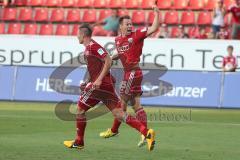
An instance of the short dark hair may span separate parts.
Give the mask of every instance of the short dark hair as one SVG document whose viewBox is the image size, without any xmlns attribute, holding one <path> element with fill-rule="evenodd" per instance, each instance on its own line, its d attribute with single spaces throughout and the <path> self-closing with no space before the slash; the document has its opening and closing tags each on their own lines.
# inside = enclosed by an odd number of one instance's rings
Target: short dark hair
<svg viewBox="0 0 240 160">
<path fill-rule="evenodd" d="M 92 31 L 93 33 L 91 26 L 89 24 L 85 23 L 79 26 L 79 30 L 82 30 L 84 32 L 85 36 L 91 37 L 92 35 Z"/>
<path fill-rule="evenodd" d="M 226 48 L 231 49 L 233 50 L 235 48 L 231 45 L 230 45 Z"/>
<path fill-rule="evenodd" d="M 119 23 L 122 24 L 123 20 L 126 19 L 131 19 L 129 15 L 124 15 L 125 16 L 121 16 L 119 19 Z"/>
</svg>

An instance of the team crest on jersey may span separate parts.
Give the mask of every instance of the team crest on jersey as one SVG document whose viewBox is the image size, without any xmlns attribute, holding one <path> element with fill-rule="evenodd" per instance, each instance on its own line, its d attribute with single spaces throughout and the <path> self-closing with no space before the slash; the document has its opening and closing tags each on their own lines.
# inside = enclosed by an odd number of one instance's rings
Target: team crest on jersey
<svg viewBox="0 0 240 160">
<path fill-rule="evenodd" d="M 130 43 L 134 42 L 133 41 L 133 38 L 129 38 L 128 41 Z"/>
<path fill-rule="evenodd" d="M 105 54 L 104 53 L 104 51 L 101 47 L 100 50 L 99 48 L 97 52 L 101 55 Z"/>
</svg>

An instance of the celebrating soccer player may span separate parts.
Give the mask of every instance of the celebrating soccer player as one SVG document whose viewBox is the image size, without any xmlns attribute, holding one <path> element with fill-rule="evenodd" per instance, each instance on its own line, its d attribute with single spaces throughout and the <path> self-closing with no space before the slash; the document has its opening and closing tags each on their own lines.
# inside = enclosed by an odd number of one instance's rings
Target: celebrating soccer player
<svg viewBox="0 0 240 160">
<path fill-rule="evenodd" d="M 82 24 L 79 29 L 78 39 L 80 44 L 83 44 L 86 48 L 84 54 L 85 59 L 87 63 L 87 68 L 90 76 L 89 81 L 79 99 L 78 104 L 78 108 L 76 120 L 76 124 L 77 132 L 75 140 L 69 141 L 64 141 L 64 145 L 69 148 L 73 148 L 82 149 L 84 148 L 84 138 L 85 128 L 87 123 L 85 113 L 92 107 L 93 107 L 101 101 L 104 103 L 113 114 L 115 118 L 119 121 L 124 122 L 133 128 L 137 129 L 138 131 L 146 137 L 148 144 L 148 149 L 151 150 L 154 148 L 155 140 L 154 142 L 155 132 L 151 129 L 149 129 L 138 120 L 136 118 L 129 115 L 122 110 L 120 101 L 115 92 L 114 85 L 114 80 L 110 72 L 111 62 L 112 62 L 111 58 L 103 47 L 102 47 L 91 38 L 92 34 L 92 30 L 88 24 Z"/>
<path fill-rule="evenodd" d="M 122 108 L 126 111 L 128 102 L 130 102 L 136 114 L 136 118 L 147 128 L 147 117 L 146 113 L 142 107 L 140 103 L 140 97 L 142 93 L 141 87 L 141 83 L 143 78 L 142 71 L 139 66 L 140 58 L 142 54 L 142 50 L 145 38 L 146 38 L 153 33 L 158 30 L 159 24 L 159 10 L 156 4 L 153 7 L 155 13 L 155 17 L 153 23 L 151 27 L 142 29 L 132 30 L 132 22 L 130 16 L 124 16 L 119 19 L 120 29 L 120 35 L 115 39 L 115 43 L 118 53 L 113 55 L 112 58 L 113 60 L 120 59 L 122 63 L 124 70 L 124 75 L 120 89 L 121 101 Z M 113 123 L 112 128 L 100 133 L 100 137 L 107 138 L 117 135 L 121 123 L 122 122 L 115 118 Z M 140 141 L 137 145 L 140 147 L 147 143 L 144 135 L 142 135 Z"/>
</svg>

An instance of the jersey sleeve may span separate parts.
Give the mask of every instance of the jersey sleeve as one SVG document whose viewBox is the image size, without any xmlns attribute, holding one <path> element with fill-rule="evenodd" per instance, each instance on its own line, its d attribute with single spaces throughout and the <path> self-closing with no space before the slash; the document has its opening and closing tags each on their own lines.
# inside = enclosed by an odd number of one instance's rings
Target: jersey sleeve
<svg viewBox="0 0 240 160">
<path fill-rule="evenodd" d="M 230 5 L 227 9 L 227 13 L 233 12 L 232 11 L 235 6 L 234 5 Z"/>
<path fill-rule="evenodd" d="M 100 57 L 98 58 L 104 59 L 108 54 L 106 50 L 102 47 L 98 45 L 96 45 L 94 52 L 95 56 Z"/>
<path fill-rule="evenodd" d="M 139 29 L 136 30 L 136 39 L 139 40 L 145 40 L 143 39 L 147 38 L 147 34 L 148 28 L 146 27 Z"/>
</svg>

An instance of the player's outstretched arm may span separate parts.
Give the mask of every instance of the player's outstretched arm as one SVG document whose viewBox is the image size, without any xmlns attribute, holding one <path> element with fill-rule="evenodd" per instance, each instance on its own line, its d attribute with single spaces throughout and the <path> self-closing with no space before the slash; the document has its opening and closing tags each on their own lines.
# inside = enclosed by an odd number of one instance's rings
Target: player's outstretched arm
<svg viewBox="0 0 240 160">
<path fill-rule="evenodd" d="M 148 36 L 157 31 L 159 27 L 159 9 L 156 4 L 154 6 L 153 4 L 154 13 L 155 15 L 153 23 L 151 27 L 150 26 L 147 32 L 147 36 Z"/>
<path fill-rule="evenodd" d="M 109 71 L 111 67 L 112 62 L 111 57 L 107 54 L 105 58 L 104 59 L 104 65 L 102 70 L 95 82 L 94 81 L 93 85 L 95 88 L 99 88 L 102 82 L 102 79 L 106 76 Z"/>
</svg>

